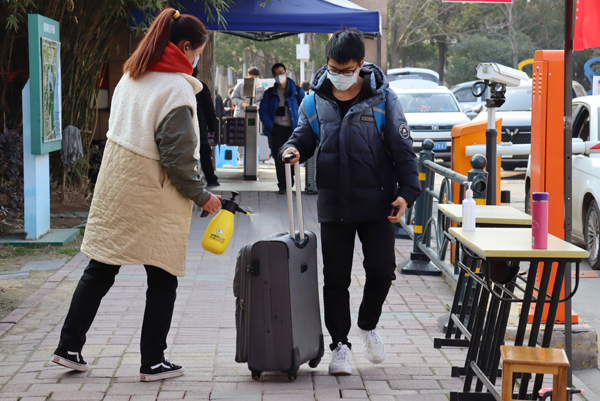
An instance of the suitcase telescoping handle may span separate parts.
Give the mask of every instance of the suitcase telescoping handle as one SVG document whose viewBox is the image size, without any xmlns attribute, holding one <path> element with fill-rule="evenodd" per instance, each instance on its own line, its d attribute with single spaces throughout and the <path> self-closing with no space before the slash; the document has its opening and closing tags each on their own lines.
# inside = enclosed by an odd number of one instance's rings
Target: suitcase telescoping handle
<svg viewBox="0 0 600 401">
<path fill-rule="evenodd" d="M 288 213 L 290 228 L 290 234 L 293 238 L 295 234 L 293 211 L 292 185 L 291 168 L 291 161 L 294 157 L 293 153 L 285 156 L 285 164 L 286 186 L 287 191 Z M 296 183 L 296 197 L 299 232 L 299 241 L 302 242 L 305 237 L 303 216 L 302 211 L 301 192 L 300 166 L 298 162 L 294 164 Z"/>
</svg>

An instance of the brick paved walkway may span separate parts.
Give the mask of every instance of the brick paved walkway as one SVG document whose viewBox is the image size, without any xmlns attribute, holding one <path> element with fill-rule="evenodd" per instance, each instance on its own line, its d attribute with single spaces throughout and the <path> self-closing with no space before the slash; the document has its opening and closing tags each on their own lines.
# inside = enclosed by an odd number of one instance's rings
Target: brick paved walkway
<svg viewBox="0 0 600 401">
<path fill-rule="evenodd" d="M 450 366 L 464 363 L 465 349 L 433 349 L 432 338 L 440 335 L 436 320 L 451 302 L 453 291 L 442 277 L 398 276 L 384 306 L 381 334 L 387 347 L 387 358 L 384 364 L 372 365 L 364 358 L 359 338 L 351 331 L 350 341 L 355 344 L 352 363 L 353 375 L 335 378 L 326 374 L 331 353 L 327 353 L 317 369 L 301 366 L 297 381 L 289 383 L 285 374 L 265 374 L 262 381 L 253 381 L 245 364 L 235 364 L 234 299 L 232 289 L 236 255 L 242 245 L 288 228 L 286 197 L 266 192 L 243 192 L 240 203 L 256 212 L 252 218 L 237 215 L 235 235 L 226 253 L 219 256 L 205 252 L 199 244 L 208 221 L 195 213 L 189 240 L 187 276 L 179 281 L 178 296 L 168 343 L 167 357 L 187 368 L 184 376 L 162 382 L 139 383 L 139 342 L 146 287 L 144 269 L 140 266 L 123 266 L 115 284 L 103 301 L 82 354 L 91 366 L 88 373 L 76 373 L 48 362 L 57 344 L 60 330 L 75 286 L 89 259 L 80 253 L 62 268 L 24 304 L 0 322 L 0 388 L 0 401 L 87 400 L 122 401 L 177 400 L 239 400 L 288 401 L 352 399 L 369 399 L 375 401 L 446 401 L 450 391 L 462 389 L 462 380 L 450 377 Z M 357 246 L 351 291 L 352 311 L 357 313 L 365 277 L 362 268 L 362 251 Z M 304 211 L 307 229 L 318 232 L 316 220 L 316 197 L 306 195 Z M 409 241 L 397 240 L 398 263 L 406 259 L 413 246 Z"/>
</svg>

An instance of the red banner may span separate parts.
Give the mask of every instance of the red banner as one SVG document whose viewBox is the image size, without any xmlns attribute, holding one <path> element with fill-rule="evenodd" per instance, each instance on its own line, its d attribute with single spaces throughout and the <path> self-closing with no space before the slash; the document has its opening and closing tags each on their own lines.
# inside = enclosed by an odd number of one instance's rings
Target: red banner
<svg viewBox="0 0 600 401">
<path fill-rule="evenodd" d="M 591 48 L 600 47 L 600 3 L 596 0 L 577 0 L 576 4 L 575 19 L 574 41 L 573 46 L 573 50 L 582 50 Z"/>
<path fill-rule="evenodd" d="M 512 0 L 441 0 L 444 2 L 452 2 L 471 3 L 512 3 Z"/>
</svg>

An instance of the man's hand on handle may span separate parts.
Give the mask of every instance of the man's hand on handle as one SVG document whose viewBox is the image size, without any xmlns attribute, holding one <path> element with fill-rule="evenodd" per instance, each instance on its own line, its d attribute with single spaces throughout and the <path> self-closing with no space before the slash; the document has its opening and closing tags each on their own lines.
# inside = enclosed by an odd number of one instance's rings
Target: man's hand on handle
<svg viewBox="0 0 600 401">
<path fill-rule="evenodd" d="M 298 151 L 298 150 L 292 147 L 287 147 L 289 148 L 286 148 L 282 155 L 282 161 L 285 162 L 285 156 L 289 154 L 293 154 L 295 156 L 291 159 L 290 164 L 293 165 L 300 160 L 300 155 Z"/>
<path fill-rule="evenodd" d="M 393 207 L 391 214 L 388 216 L 388 220 L 393 223 L 397 223 L 401 220 L 400 219 L 404 214 L 408 205 L 407 201 L 403 198 L 401 197 L 397 197 L 397 199 L 393 202 L 391 204 Z"/>
</svg>

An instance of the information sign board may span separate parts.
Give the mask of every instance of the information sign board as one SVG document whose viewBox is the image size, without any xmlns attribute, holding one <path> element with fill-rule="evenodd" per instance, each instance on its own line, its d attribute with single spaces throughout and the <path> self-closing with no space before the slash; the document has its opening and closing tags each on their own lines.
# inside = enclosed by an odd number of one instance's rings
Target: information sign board
<svg viewBox="0 0 600 401">
<path fill-rule="evenodd" d="M 58 22 L 37 14 L 28 14 L 29 49 L 30 84 L 31 142 L 31 154 L 44 154 L 61 149 L 62 129 L 62 105 L 59 26 Z"/>
</svg>

